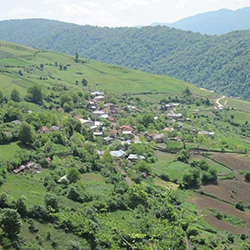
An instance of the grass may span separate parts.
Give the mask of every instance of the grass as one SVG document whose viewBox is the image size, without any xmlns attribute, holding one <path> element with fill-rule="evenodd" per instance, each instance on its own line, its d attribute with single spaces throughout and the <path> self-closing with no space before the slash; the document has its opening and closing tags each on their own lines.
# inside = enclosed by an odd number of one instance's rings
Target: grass
<svg viewBox="0 0 250 250">
<path fill-rule="evenodd" d="M 6 179 L 4 183 L 0 188 L 0 192 L 4 192 L 15 200 L 16 200 L 21 197 L 25 199 L 25 204 L 29 207 L 35 204 L 38 205 L 43 205 L 44 203 L 43 199 L 45 192 L 45 188 L 42 183 L 32 178 L 33 177 L 29 174 L 20 174 L 16 175 L 11 173 L 12 174 L 8 174 Z"/>
<path fill-rule="evenodd" d="M 211 214 L 217 218 L 222 220 L 223 221 L 224 221 L 232 225 L 240 227 L 246 227 L 248 226 L 247 222 L 242 219 L 239 218 L 234 216 L 230 216 L 225 213 L 223 213 L 212 208 L 208 208 L 208 209 L 211 213 Z"/>
<path fill-rule="evenodd" d="M 176 149 L 177 148 L 178 149 L 183 148 L 183 144 L 177 141 L 169 140 L 171 141 L 167 141 L 166 143 L 167 145 L 167 149 Z"/>
<path fill-rule="evenodd" d="M 11 142 L 13 143 L 2 145 L 0 145 L 0 161 L 5 161 L 12 160 L 15 155 L 18 151 L 26 149 L 26 148 L 21 146 L 18 142 Z"/>
<path fill-rule="evenodd" d="M 15 87 L 20 91 L 22 96 L 26 93 L 26 88 L 35 83 L 42 84 L 44 92 L 53 84 L 61 83 L 72 89 L 72 85 L 77 89 L 83 89 L 80 82 L 83 78 L 87 79 L 88 85 L 87 89 L 107 91 L 111 93 L 143 93 L 148 92 L 152 94 L 152 100 L 158 101 L 156 94 L 161 93 L 163 98 L 165 94 L 173 95 L 182 93 L 188 86 L 193 93 L 203 96 L 209 96 L 213 94 L 202 90 L 183 81 L 170 77 L 150 74 L 122 67 L 114 66 L 91 60 L 85 60 L 87 63 L 74 63 L 74 56 L 65 55 L 58 53 L 43 51 L 39 51 L 34 49 L 5 42 L 1 42 L 0 53 L 0 70 L 5 71 L 0 77 L 0 86 L 4 93 L 9 95 L 11 90 Z M 55 66 L 55 61 L 60 65 L 67 66 L 67 70 L 59 70 L 59 66 Z M 40 77 L 45 77 L 49 79 L 45 81 L 39 80 Z M 22 70 L 23 76 L 18 75 L 18 70 Z M 44 65 L 43 70 L 39 69 L 41 64 Z M 77 80 L 80 85 L 75 85 Z M 11 66 L 11 68 L 4 67 Z M 50 78 L 51 75 L 54 79 Z"/>
<path fill-rule="evenodd" d="M 234 108 L 245 112 L 249 112 L 250 108 L 250 103 L 247 101 L 236 99 L 228 98 L 227 106 L 229 107 L 233 107 Z"/>
<path fill-rule="evenodd" d="M 81 180 L 87 188 L 90 193 L 91 194 L 100 198 L 101 199 L 108 194 L 112 194 L 111 193 L 113 189 L 113 185 L 112 184 L 108 184 L 105 182 L 105 178 L 98 174 L 92 173 L 87 173 L 82 175 L 81 176 Z"/>
</svg>

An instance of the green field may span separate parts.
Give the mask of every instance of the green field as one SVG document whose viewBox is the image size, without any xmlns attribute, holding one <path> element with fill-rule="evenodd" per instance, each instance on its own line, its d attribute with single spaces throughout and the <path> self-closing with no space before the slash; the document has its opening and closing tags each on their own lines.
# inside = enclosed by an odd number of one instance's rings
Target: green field
<svg viewBox="0 0 250 250">
<path fill-rule="evenodd" d="M 83 60 L 78 63 L 74 63 L 74 57 L 58 53 L 43 51 L 11 44 L 5 42 L 1 42 L 0 53 L 0 71 L 2 72 L 0 76 L 1 88 L 5 94 L 9 95 L 11 90 L 15 87 L 20 91 L 21 95 L 26 94 L 26 89 L 34 83 L 40 83 L 46 93 L 52 85 L 63 84 L 69 87 L 73 85 L 77 88 L 82 89 L 81 82 L 83 78 L 87 79 L 88 85 L 86 89 L 106 91 L 113 93 L 148 93 L 151 100 L 158 100 L 156 94 L 162 94 L 162 98 L 167 94 L 173 95 L 182 93 L 188 86 L 194 94 L 202 96 L 214 96 L 215 94 L 200 90 L 200 89 L 183 81 L 170 77 L 150 74 L 122 67 L 114 66 L 91 60 Z M 59 65 L 66 66 L 66 69 L 59 70 Z M 17 73 L 21 70 L 23 75 Z M 46 81 L 39 79 L 46 78 Z M 55 66 L 56 62 L 58 66 Z"/>
</svg>

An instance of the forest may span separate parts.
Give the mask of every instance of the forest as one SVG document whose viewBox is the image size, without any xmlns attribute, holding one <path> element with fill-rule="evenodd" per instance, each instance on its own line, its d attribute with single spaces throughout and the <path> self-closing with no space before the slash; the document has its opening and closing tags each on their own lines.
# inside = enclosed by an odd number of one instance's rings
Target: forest
<svg viewBox="0 0 250 250">
<path fill-rule="evenodd" d="M 203 35 L 187 31 L 178 30 L 173 28 L 157 26 L 153 27 L 129 28 L 115 28 L 87 26 L 83 26 L 55 21 L 40 19 L 32 19 L 28 20 L 0 21 L 0 39 L 38 48 L 61 52 L 73 55 L 77 52 L 82 57 L 97 60 L 106 63 L 124 66 L 135 69 L 151 73 L 171 76 L 188 82 L 197 86 L 201 87 L 231 96 L 238 97 L 249 101 L 249 89 L 250 84 L 249 71 L 249 41 L 250 31 L 236 31 L 226 34 L 218 36 Z"/>
</svg>

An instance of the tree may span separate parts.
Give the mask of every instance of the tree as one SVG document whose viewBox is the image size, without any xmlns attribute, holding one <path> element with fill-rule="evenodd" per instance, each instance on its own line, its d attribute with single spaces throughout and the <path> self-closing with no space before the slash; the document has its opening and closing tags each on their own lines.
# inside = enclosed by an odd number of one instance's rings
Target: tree
<svg viewBox="0 0 250 250">
<path fill-rule="evenodd" d="M 37 84 L 32 85 L 28 90 L 28 93 L 26 97 L 27 100 L 31 102 L 37 103 L 38 104 L 42 104 L 43 102 L 43 98 L 41 86 Z"/>
<path fill-rule="evenodd" d="M 75 52 L 75 62 L 78 63 L 79 61 L 79 56 L 78 52 Z"/>
<path fill-rule="evenodd" d="M 11 93 L 10 99 L 16 102 L 20 102 L 20 95 L 17 89 L 15 88 L 14 88 Z"/>
<path fill-rule="evenodd" d="M 21 142 L 21 143 L 26 144 L 30 144 L 34 142 L 35 138 L 35 132 L 33 128 L 26 122 L 22 122 L 22 125 L 21 123 L 20 128 L 18 133 L 18 137 Z"/>
<path fill-rule="evenodd" d="M 54 194 L 46 193 L 44 197 L 45 204 L 47 208 L 51 208 L 50 207 L 54 209 L 56 213 L 57 212 L 59 211 L 59 204 L 58 199 Z"/>
<path fill-rule="evenodd" d="M 20 231 L 21 225 L 21 218 L 19 214 L 16 210 L 8 208 L 4 208 L 6 209 L 3 209 L 1 214 L 0 215 L 0 225 L 2 229 L 7 235 L 7 237 L 11 239 L 15 239 L 17 235 Z"/>
<path fill-rule="evenodd" d="M 4 98 L 2 90 L 0 90 L 0 105 L 4 100 Z"/>
<path fill-rule="evenodd" d="M 70 168 L 68 171 L 67 175 L 67 179 L 71 182 L 78 182 L 76 181 L 80 180 L 81 175 L 79 171 L 75 168 Z"/>
<path fill-rule="evenodd" d="M 88 83 L 86 79 L 84 77 L 81 82 L 83 85 L 83 86 L 87 86 Z"/>
</svg>

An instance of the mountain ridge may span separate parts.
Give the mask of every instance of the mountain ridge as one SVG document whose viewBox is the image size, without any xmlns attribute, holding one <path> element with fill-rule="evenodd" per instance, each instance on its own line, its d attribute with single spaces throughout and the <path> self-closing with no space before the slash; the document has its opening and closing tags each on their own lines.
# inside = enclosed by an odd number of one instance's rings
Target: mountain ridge
<svg viewBox="0 0 250 250">
<path fill-rule="evenodd" d="M 189 31 L 184 31 L 173 28 L 163 26 L 135 28 L 116 28 L 85 26 L 66 24 L 56 21 L 30 19 L 32 20 L 13 21 L 4 22 L 0 22 L 0 39 L 11 42 L 37 48 L 60 52 L 73 55 L 77 52 L 82 57 L 99 61 L 106 63 L 123 66 L 156 74 L 167 75 L 183 80 L 201 87 L 219 92 L 231 96 L 236 96 L 245 99 L 249 99 L 250 93 L 250 77 L 248 73 L 248 68 L 250 52 L 250 45 L 249 43 L 250 31 L 235 31 L 224 35 L 216 36 L 203 35 Z"/>
<path fill-rule="evenodd" d="M 188 30 L 194 32 L 198 32 L 202 34 L 215 35 L 220 35 L 237 30 L 245 30 L 250 29 L 250 22 L 249 18 L 250 12 L 250 7 L 245 7 L 245 8 L 234 10 L 225 9 L 221 9 L 216 11 L 211 11 L 197 14 L 193 16 L 187 17 L 179 20 L 173 23 L 154 23 L 150 26 L 162 25 L 184 30 Z"/>
</svg>

